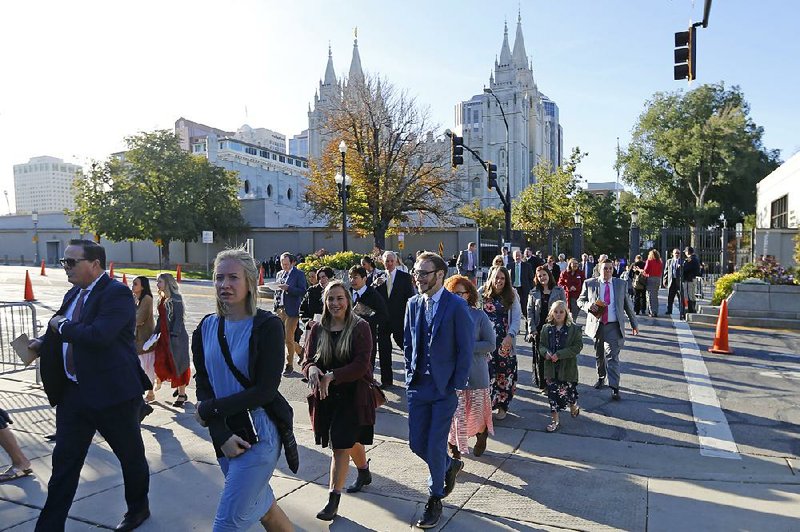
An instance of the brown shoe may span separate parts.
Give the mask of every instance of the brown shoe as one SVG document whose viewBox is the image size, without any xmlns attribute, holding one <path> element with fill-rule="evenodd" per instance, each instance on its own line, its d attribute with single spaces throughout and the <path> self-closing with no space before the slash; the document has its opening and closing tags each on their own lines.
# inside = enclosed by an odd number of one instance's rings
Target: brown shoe
<svg viewBox="0 0 800 532">
<path fill-rule="evenodd" d="M 488 434 L 488 427 L 481 433 L 477 434 L 477 440 L 475 445 L 473 449 L 473 454 L 476 458 L 480 456 L 485 452 L 487 444 Z"/>
</svg>

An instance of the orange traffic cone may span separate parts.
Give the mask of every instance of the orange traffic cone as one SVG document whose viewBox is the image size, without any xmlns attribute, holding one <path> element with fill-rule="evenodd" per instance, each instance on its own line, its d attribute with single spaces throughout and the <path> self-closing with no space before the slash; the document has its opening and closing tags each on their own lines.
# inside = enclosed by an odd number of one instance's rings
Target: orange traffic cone
<svg viewBox="0 0 800 532">
<path fill-rule="evenodd" d="M 182 278 L 181 269 L 181 265 L 179 264 L 177 265 L 176 274 L 176 280 L 177 282 L 181 282 Z"/>
<path fill-rule="evenodd" d="M 45 264 L 45 260 L 42 260 L 41 263 L 41 270 L 40 275 L 42 276 L 46 276 Z"/>
<path fill-rule="evenodd" d="M 112 262 L 110 262 L 110 267 L 109 276 L 112 280 L 115 279 L 114 268 L 114 263 Z"/>
<path fill-rule="evenodd" d="M 25 284 L 24 289 L 24 301 L 34 301 L 35 299 L 33 292 L 32 286 L 28 270 L 26 270 Z"/>
<path fill-rule="evenodd" d="M 127 281 L 126 274 L 127 273 L 123 272 L 122 281 L 121 281 L 127 288 L 128 284 Z"/>
<path fill-rule="evenodd" d="M 264 270 L 263 266 L 259 268 L 259 275 L 258 282 L 258 286 L 260 286 L 264 285 Z"/>
<path fill-rule="evenodd" d="M 728 319 L 727 300 L 723 299 L 719 314 L 713 346 L 707 350 L 710 352 L 721 354 L 733 354 L 733 350 L 729 348 L 728 339 Z"/>
</svg>

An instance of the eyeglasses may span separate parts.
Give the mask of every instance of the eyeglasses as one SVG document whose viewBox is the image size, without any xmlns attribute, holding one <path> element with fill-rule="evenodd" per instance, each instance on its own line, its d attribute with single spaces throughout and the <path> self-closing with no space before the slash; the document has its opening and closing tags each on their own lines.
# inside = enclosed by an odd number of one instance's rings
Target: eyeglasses
<svg viewBox="0 0 800 532">
<path fill-rule="evenodd" d="M 440 270 L 432 270 L 428 271 L 422 270 L 412 270 L 411 275 L 414 277 L 420 278 L 428 276 L 428 275 L 436 272 Z"/>
<path fill-rule="evenodd" d="M 454 291 L 453 293 L 457 295 L 462 296 L 467 294 L 470 292 L 464 291 Z"/>
<path fill-rule="evenodd" d="M 608 271 L 610 271 L 614 269 L 613 267 L 603 267 L 603 270 Z"/>
<path fill-rule="evenodd" d="M 89 259 L 82 258 L 78 259 L 70 258 L 62 258 L 57 262 L 63 267 L 70 268 L 74 268 L 78 262 L 84 261 L 88 261 Z"/>
</svg>

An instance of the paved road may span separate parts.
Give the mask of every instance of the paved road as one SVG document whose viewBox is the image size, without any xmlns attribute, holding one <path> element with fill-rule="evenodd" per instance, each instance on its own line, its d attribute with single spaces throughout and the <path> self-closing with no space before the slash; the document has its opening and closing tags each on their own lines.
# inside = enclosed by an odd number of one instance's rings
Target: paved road
<svg viewBox="0 0 800 532">
<path fill-rule="evenodd" d="M 799 430 L 800 335 L 792 332 L 733 329 L 730 337 L 735 355 L 713 355 L 707 352 L 715 330 L 662 318 L 642 318 L 640 338 L 629 338 L 622 355 L 622 402 L 611 402 L 609 389 L 594 391 L 594 364 L 588 339 L 580 359 L 580 418 L 564 416 L 560 433 L 543 432 L 549 416 L 546 399 L 532 391 L 530 347 L 520 342 L 520 389 L 508 417 L 499 423 L 484 457 L 467 457 L 466 468 L 447 503 L 441 529 L 452 530 L 736 530 L 800 530 Z M 153 517 L 141 530 L 208 530 L 222 483 L 205 430 L 193 424 L 191 403 L 184 411 L 171 408 L 168 390 L 160 390 L 156 412 L 142 425 L 152 472 Z M 375 444 L 369 451 L 375 481 L 362 495 L 343 497 L 340 516 L 330 528 L 337 530 L 405 530 L 422 511 L 426 497 L 424 464 L 408 451 L 404 389 L 397 387 L 389 392 L 389 403 L 379 411 Z M 35 477 L 0 487 L 0 529 L 30 530 L 45 496 L 52 446 L 41 438 L 52 431 L 54 416 L 29 371 L 0 375 L 0 402 L 15 415 L 17 434 L 34 463 Z M 330 452 L 314 446 L 305 409 L 305 387 L 296 375 L 283 380 L 281 390 L 294 403 L 303 465 L 298 475 L 291 474 L 281 461 L 271 484 L 298 530 L 326 530 L 313 516 L 324 505 Z M 114 526 L 124 511 L 120 470 L 107 445 L 99 437 L 90 454 L 67 530 Z M 53 269 L 45 279 L 31 271 L 43 323 L 59 303 L 66 286 L 63 273 Z M 188 312 L 187 323 L 191 330 L 203 315 L 213 310 L 213 293 L 207 283 L 183 283 Z M 0 300 L 20 299 L 24 270 L 18 267 L 0 267 Z M 400 353 L 395 351 L 395 376 L 401 379 Z"/>
</svg>

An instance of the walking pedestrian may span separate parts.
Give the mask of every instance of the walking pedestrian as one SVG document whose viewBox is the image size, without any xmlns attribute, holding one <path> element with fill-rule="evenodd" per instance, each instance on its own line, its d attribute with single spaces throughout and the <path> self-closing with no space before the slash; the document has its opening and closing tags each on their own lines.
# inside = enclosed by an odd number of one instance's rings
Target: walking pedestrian
<svg viewBox="0 0 800 532">
<path fill-rule="evenodd" d="M 545 359 L 544 366 L 544 373 L 546 381 L 552 421 L 545 429 L 550 433 L 557 431 L 560 427 L 559 412 L 565 410 L 568 405 L 573 418 L 578 417 L 580 410 L 578 403 L 578 369 L 577 356 L 583 347 L 581 327 L 574 323 L 564 301 L 557 301 L 551 304 L 547 317 L 540 336 L 539 349 Z"/>
<path fill-rule="evenodd" d="M 663 265 L 659 254 L 657 250 L 653 249 L 648 253 L 648 257 L 643 270 L 646 279 L 647 305 L 648 315 L 651 317 L 658 317 L 658 293 L 661 285 L 663 269 Z"/>
<path fill-rule="evenodd" d="M 337 514 L 342 490 L 346 479 L 351 458 L 358 469 L 358 476 L 354 484 L 346 488 L 349 493 L 358 492 L 372 481 L 364 446 L 373 444 L 376 402 L 374 398 L 371 358 L 373 339 L 369 324 L 355 314 L 349 292 L 341 281 L 331 281 L 323 293 L 324 304 L 322 322 L 313 324 L 306 347 L 302 370 L 312 391 L 308 398 L 310 415 L 316 444 L 333 449 L 330 470 L 328 503 L 317 515 L 318 520 L 332 521 Z"/>
<path fill-rule="evenodd" d="M 23 452 L 20 447 L 14 435 L 8 425 L 14 423 L 6 411 L 0 408 L 0 447 L 7 453 L 12 462 L 7 469 L 0 474 L 0 483 L 18 479 L 32 474 L 31 462 Z"/>
<path fill-rule="evenodd" d="M 631 302 L 626 292 L 626 282 L 613 277 L 613 264 L 607 258 L 600 266 L 600 277 L 586 280 L 577 304 L 587 313 L 586 334 L 595 340 L 595 351 L 598 380 L 594 387 L 599 390 L 604 386 L 606 375 L 612 391 L 612 400 L 620 400 L 619 384 L 620 382 L 619 355 L 624 343 L 625 332 L 624 321 L 624 313 L 629 317 L 633 335 L 638 335 L 638 325 Z"/>
<path fill-rule="evenodd" d="M 280 320 L 273 314 L 257 308 L 257 270 L 253 258 L 242 249 L 228 249 L 219 253 L 214 262 L 214 284 L 216 295 L 216 313 L 205 316 L 192 335 L 192 347 L 196 376 L 198 402 L 195 417 L 200 424 L 208 427 L 218 462 L 225 477 L 225 481 L 213 524 L 213 532 L 243 530 L 258 522 L 267 530 L 290 531 L 293 527 L 287 516 L 279 506 L 269 483 L 281 451 L 278 423 L 291 424 L 292 409 L 278 391 L 283 363 L 283 328 Z"/>
<path fill-rule="evenodd" d="M 533 387 L 538 387 L 541 393 L 547 394 L 547 385 L 544 375 L 544 355 L 539 349 L 541 329 L 545 323 L 550 306 L 556 301 L 566 301 L 566 294 L 563 288 L 555 284 L 551 271 L 545 266 L 539 266 L 535 274 L 534 288 L 527 299 L 527 325 L 528 335 L 526 340 L 532 343 L 533 361 Z"/>
<path fill-rule="evenodd" d="M 495 348 L 494 328 L 486 313 L 478 305 L 479 299 L 477 289 L 471 279 L 466 276 L 458 275 L 447 278 L 444 285 L 447 290 L 461 297 L 467 302 L 473 325 L 475 340 L 473 358 L 466 387 L 462 390 L 457 390 L 458 404 L 451 424 L 448 442 L 452 457 L 458 459 L 469 452 L 468 438 L 474 435 L 477 439 L 473 451 L 476 457 L 481 456 L 485 451 L 489 434 L 494 435 L 493 426 L 489 374 L 489 364 L 491 353 Z"/>
<path fill-rule="evenodd" d="M 672 257 L 667 260 L 663 274 L 663 286 L 668 290 L 667 299 L 666 314 L 671 315 L 674 302 L 679 293 L 680 285 L 680 271 L 682 264 L 681 251 L 676 248 L 672 250 Z M 683 305 L 679 299 L 678 304 L 679 308 Z"/>
<path fill-rule="evenodd" d="M 564 289 L 567 298 L 569 310 L 573 321 L 576 321 L 580 312 L 580 309 L 577 304 L 577 299 L 580 293 L 585 277 L 578 261 L 574 258 L 570 258 L 567 269 L 562 272 L 558 280 L 558 285 Z"/>
<path fill-rule="evenodd" d="M 187 400 L 186 387 L 189 383 L 191 378 L 191 370 L 189 362 L 189 340 L 185 325 L 185 308 L 178 284 L 174 277 L 169 273 L 161 273 L 156 280 L 160 298 L 158 305 L 158 329 L 160 336 L 155 347 L 155 373 L 161 381 L 170 381 L 173 392 L 173 397 L 177 399 L 172 403 L 174 407 L 183 407 Z"/>
<path fill-rule="evenodd" d="M 634 290 L 633 303 L 634 311 L 636 315 L 643 315 L 646 311 L 646 301 L 647 281 L 644 272 L 645 264 L 646 264 L 641 255 L 636 255 L 633 265 L 633 286 Z"/>
<path fill-rule="evenodd" d="M 447 441 L 450 425 L 458 403 L 456 391 L 466 386 L 474 351 L 474 337 L 472 321 L 465 301 L 444 289 L 443 284 L 447 266 L 443 259 L 435 253 L 426 252 L 419 255 L 414 267 L 413 275 L 419 294 L 410 299 L 406 308 L 404 335 L 404 350 L 408 406 L 409 444 L 411 450 L 427 464 L 430 475 L 428 480 L 429 496 L 422 518 L 415 523 L 418 528 L 434 528 L 442 517 L 442 499 L 453 491 L 458 473 L 463 469 L 463 462 L 447 455 Z"/>
<path fill-rule="evenodd" d="M 135 342 L 136 308 L 129 289 L 121 283 L 113 282 L 105 272 L 106 256 L 104 248 L 91 240 L 71 240 L 60 261 L 73 288 L 67 292 L 59 309 L 50 321 L 44 336 L 31 341 L 28 348 L 40 354 L 40 369 L 45 392 L 52 406 L 56 406 L 55 448 L 52 455 L 52 473 L 47 490 L 47 499 L 37 521 L 36 531 L 45 532 L 64 530 L 68 513 L 79 484 L 81 470 L 95 433 L 99 431 L 121 464 L 127 510 L 116 530 L 132 531 L 150 517 L 148 496 L 150 476 L 140 426 L 144 390 L 147 378 L 139 364 Z"/>
<path fill-rule="evenodd" d="M 138 276 L 132 281 L 132 291 L 137 308 L 136 313 L 136 321 L 135 340 L 140 363 L 145 373 L 152 383 L 155 379 L 155 352 L 153 346 L 149 346 L 146 351 L 143 346 L 153 335 L 155 328 L 155 322 L 153 312 L 153 299 L 148 277 Z M 150 402 L 155 400 L 154 390 L 150 389 L 146 391 L 145 401 Z"/>
<path fill-rule="evenodd" d="M 280 257 L 280 264 L 281 270 L 277 274 L 278 289 L 274 295 L 274 311 L 284 324 L 284 334 L 286 349 L 285 357 L 286 361 L 283 374 L 288 377 L 294 371 L 293 366 L 294 356 L 302 356 L 302 349 L 295 339 L 295 332 L 298 326 L 299 318 L 299 312 L 301 300 L 305 293 L 307 286 L 305 275 L 296 267 L 297 257 L 285 251 Z"/>
<path fill-rule="evenodd" d="M 493 376 L 491 395 L 494 416 L 499 420 L 505 419 L 515 393 L 518 376 L 518 367 L 515 346 L 515 338 L 519 331 L 521 319 L 521 307 L 517 292 L 511 287 L 509 271 L 500 265 L 491 271 L 487 283 L 481 288 L 482 306 L 493 325 L 495 333 L 495 348 L 492 353 L 490 371 Z"/>
</svg>

